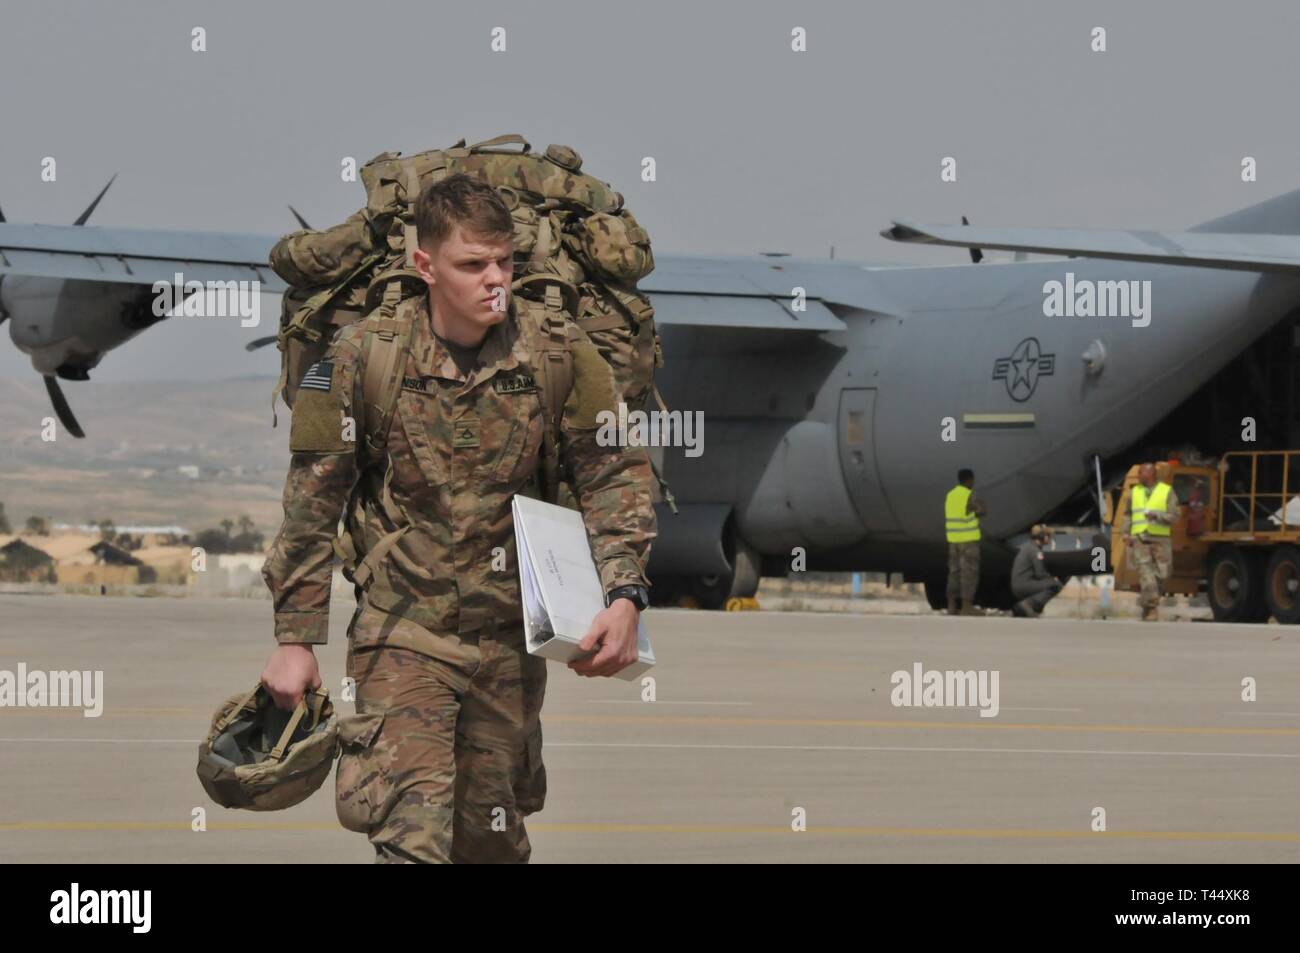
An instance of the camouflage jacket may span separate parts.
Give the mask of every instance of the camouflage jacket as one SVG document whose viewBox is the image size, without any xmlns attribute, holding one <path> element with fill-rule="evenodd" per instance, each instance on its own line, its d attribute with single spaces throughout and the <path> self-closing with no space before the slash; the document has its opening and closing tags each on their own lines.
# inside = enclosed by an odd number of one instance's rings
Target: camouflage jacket
<svg viewBox="0 0 1300 953">
<path fill-rule="evenodd" d="M 369 461 L 359 449 L 365 439 L 353 410 L 362 400 L 362 321 L 339 330 L 322 360 L 307 372 L 294 403 L 290 441 L 291 459 L 283 495 L 284 522 L 269 551 L 262 574 L 273 596 L 277 642 L 325 644 L 337 525 L 344 518 L 339 555 L 369 554 L 380 540 L 404 526 L 409 527 L 374 565 L 364 593 L 369 604 L 400 619 L 410 647 L 428 651 L 432 640 L 475 632 L 489 622 L 520 625 L 522 619 L 511 498 L 516 493 L 537 497 L 544 428 L 542 397 L 533 373 L 538 330 L 513 297 L 508 318 L 490 329 L 479 353 L 479 366 L 465 376 L 431 330 L 426 296 L 412 303 L 414 322 L 402 389 L 387 432 L 387 460 Z M 575 378 L 561 421 L 560 457 L 571 474 L 604 590 L 647 581 L 643 571 L 656 530 L 651 488 L 653 477 L 646 449 L 598 445 L 596 413 L 616 408 L 617 398 L 611 369 L 576 328 L 570 328 Z"/>
</svg>

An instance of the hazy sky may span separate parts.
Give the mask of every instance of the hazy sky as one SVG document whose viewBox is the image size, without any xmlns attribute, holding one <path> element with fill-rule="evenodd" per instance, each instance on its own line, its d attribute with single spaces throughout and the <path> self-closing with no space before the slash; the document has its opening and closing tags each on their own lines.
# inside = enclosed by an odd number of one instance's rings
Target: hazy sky
<svg viewBox="0 0 1300 953">
<path fill-rule="evenodd" d="M 71 222 L 114 171 L 121 174 L 92 221 L 101 225 L 284 233 L 296 227 L 285 205 L 292 202 L 315 226 L 332 225 L 363 203 L 362 187 L 339 179 L 340 160 L 395 149 L 409 152 L 520 131 L 540 150 L 553 141 L 575 146 L 590 171 L 622 191 L 661 253 L 749 253 L 771 250 L 865 261 L 959 262 L 964 251 L 895 245 L 877 236 L 891 217 L 975 223 L 1180 228 L 1300 186 L 1300 126 L 1295 123 L 1300 6 L 1285 2 L 839 2 L 592 2 L 524 0 L 465 2 L 20 2 L 6 3 L 0 36 L 0 206 L 10 221 Z M 103 381 L 277 373 L 276 349 L 245 355 L 244 341 L 274 331 L 279 309 L 269 300 L 257 330 L 229 322 L 170 320 L 108 355 L 92 376 Z M 0 376 L 35 374 L 5 335 L 0 345 Z M 1258 182 L 1239 181 L 1243 155 L 1258 158 Z M 940 158 L 957 158 L 958 182 L 939 181 Z M 58 182 L 39 180 L 44 155 L 58 159 Z M 656 157 L 658 181 L 640 181 L 641 157 Z M 1107 29 L 1107 52 L 1091 52 L 1091 29 Z M 491 30 L 505 27 L 507 52 L 490 51 Z M 206 29 L 207 52 L 191 52 L 192 28 Z M 807 52 L 790 50 L 794 27 L 807 30 Z"/>
</svg>

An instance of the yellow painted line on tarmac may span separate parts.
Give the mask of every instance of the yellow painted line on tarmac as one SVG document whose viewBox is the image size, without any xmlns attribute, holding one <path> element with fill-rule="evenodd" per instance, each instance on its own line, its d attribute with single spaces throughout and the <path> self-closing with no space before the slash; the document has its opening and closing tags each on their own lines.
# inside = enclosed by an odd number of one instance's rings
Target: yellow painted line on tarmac
<svg viewBox="0 0 1300 953">
<path fill-rule="evenodd" d="M 205 714 L 210 720 L 215 708 L 205 712 L 201 709 L 180 707 L 137 708 L 104 707 L 100 714 L 92 717 L 97 718 L 120 716 L 133 716 L 167 714 Z M 46 707 L 34 706 L 0 706 L 0 719 L 16 714 L 84 717 L 85 706 L 50 706 Z"/>
<path fill-rule="evenodd" d="M 955 722 L 947 721 L 765 718 L 698 715 L 610 715 L 550 713 L 543 711 L 543 723 L 572 724 L 622 724 L 756 727 L 842 727 L 868 729 L 888 729 L 971 730 L 988 729 L 1086 733 L 1159 733 L 1195 735 L 1300 736 L 1300 727 L 1241 727 L 1010 722 L 975 717 L 970 721 Z M 83 717 L 81 708 L 0 709 L 0 719 L 13 712 L 62 717 L 75 716 L 79 719 Z M 211 715 L 195 709 L 112 709 L 103 711 L 102 716 L 192 712 Z M 640 703 L 649 706 L 656 703 Z"/>
<path fill-rule="evenodd" d="M 172 830 L 188 832 L 192 830 L 191 821 L 31 821 L 0 823 L 0 832 L 41 831 L 160 831 Z M 314 830 L 344 830 L 337 822 L 229 822 L 219 821 L 207 823 L 207 830 L 307 831 Z"/>
<path fill-rule="evenodd" d="M 1247 841 L 1300 843 L 1300 832 L 1216 831 L 1119 831 L 946 828 L 860 826 L 812 826 L 805 832 L 796 832 L 783 825 L 564 823 L 530 822 L 526 825 L 531 832 L 613 834 L 754 834 L 781 835 L 802 834 L 839 836 L 1001 839 L 1096 839 L 1194 841 Z M 0 832 L 61 831 L 192 831 L 189 821 L 161 822 L 139 821 L 32 821 L 0 823 Z M 208 831 L 344 831 L 337 822 L 217 822 L 207 824 Z"/>
<path fill-rule="evenodd" d="M 1300 728 L 1277 728 L 1093 724 L 1018 723 L 976 718 L 968 722 L 910 721 L 835 719 L 795 719 L 676 715 L 617 715 L 547 714 L 543 712 L 543 723 L 621 724 L 727 726 L 851 727 L 873 729 L 1012 729 L 1046 731 L 1096 733 L 1173 733 L 1177 734 L 1295 736 L 1300 735 Z"/>
</svg>

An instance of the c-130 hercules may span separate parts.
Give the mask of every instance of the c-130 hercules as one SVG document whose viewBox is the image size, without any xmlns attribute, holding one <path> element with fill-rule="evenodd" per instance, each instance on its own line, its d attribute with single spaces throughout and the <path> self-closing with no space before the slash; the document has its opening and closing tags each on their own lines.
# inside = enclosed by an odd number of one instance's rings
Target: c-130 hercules
<svg viewBox="0 0 1300 953">
<path fill-rule="evenodd" d="M 1258 419 L 1258 450 L 1296 444 L 1300 377 L 1294 357 L 1300 298 L 1300 190 L 1178 232 L 893 225 L 885 238 L 970 248 L 971 265 L 879 266 L 778 256 L 726 257 L 657 255 L 657 268 L 638 285 L 650 295 L 662 333 L 666 361 L 657 382 L 670 408 L 705 412 L 704 453 L 688 456 L 681 447 L 656 450 L 678 503 L 676 516 L 662 509 L 649 569 L 659 597 L 687 592 L 708 608 L 755 592 L 761 575 L 786 575 L 799 550 L 806 569 L 895 572 L 924 583 L 933 605 L 942 601 L 947 561 L 942 502 L 960 467 L 971 467 L 989 511 L 983 522 L 983 576 L 977 602 L 999 608 L 1010 604 L 1005 580 L 1014 549 L 1036 521 L 1054 525 L 1057 536 L 1048 567 L 1058 575 L 1095 572 L 1094 546 L 1108 547 L 1097 504 L 1100 486 L 1117 483 L 1131 462 L 1189 443 L 1208 453 L 1240 448 L 1241 417 Z M 183 273 L 187 281 L 258 280 L 266 293 L 284 289 L 265 262 L 278 236 L 86 227 L 92 205 L 72 227 L 0 223 L 0 318 L 46 382 L 64 427 L 81 436 L 55 378 L 81 381 L 105 354 L 154 322 L 152 284 Z M 981 248 L 1074 257 L 980 264 Z"/>
</svg>

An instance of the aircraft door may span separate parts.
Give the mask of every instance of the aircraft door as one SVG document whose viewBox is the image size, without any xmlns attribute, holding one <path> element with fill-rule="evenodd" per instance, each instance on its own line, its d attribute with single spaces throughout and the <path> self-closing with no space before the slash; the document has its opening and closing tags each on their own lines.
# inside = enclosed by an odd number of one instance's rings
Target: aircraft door
<svg viewBox="0 0 1300 953">
<path fill-rule="evenodd" d="M 877 469 L 874 442 L 874 411 L 878 392 L 876 388 L 848 388 L 842 390 L 839 405 L 837 435 L 842 473 L 855 508 L 865 528 L 871 532 L 899 531 L 901 528 L 885 494 Z"/>
</svg>

